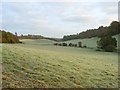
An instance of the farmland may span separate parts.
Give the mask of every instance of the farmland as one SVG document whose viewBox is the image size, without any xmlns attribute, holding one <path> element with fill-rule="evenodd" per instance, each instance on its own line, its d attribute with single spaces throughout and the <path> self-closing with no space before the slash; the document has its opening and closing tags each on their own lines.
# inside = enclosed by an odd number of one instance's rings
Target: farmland
<svg viewBox="0 0 120 90">
<path fill-rule="evenodd" d="M 117 88 L 118 86 L 118 54 L 114 52 L 108 52 L 96 51 L 92 49 L 83 48 L 71 47 L 53 46 L 54 41 L 43 39 L 34 40 L 30 39 L 25 39 L 21 41 L 24 43 L 22 44 L 4 44 L 3 43 L 2 48 L 3 76 L 2 77 L 3 83 L 3 87 L 6 88 L 25 88 L 23 87 L 30 88 L 38 88 L 42 87 L 57 88 L 71 88 L 73 87 L 88 88 L 92 87 L 97 88 Z"/>
</svg>

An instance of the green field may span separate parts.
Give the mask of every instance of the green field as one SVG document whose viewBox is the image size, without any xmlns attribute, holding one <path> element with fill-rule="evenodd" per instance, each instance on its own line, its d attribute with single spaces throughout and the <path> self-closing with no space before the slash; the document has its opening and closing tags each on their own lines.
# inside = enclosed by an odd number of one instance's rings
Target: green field
<svg viewBox="0 0 120 90">
<path fill-rule="evenodd" d="M 41 88 L 39 87 L 59 88 L 57 87 L 64 88 L 62 87 L 68 88 L 77 87 L 88 88 L 92 87 L 97 88 L 108 88 L 106 87 L 113 88 L 117 88 L 118 86 L 118 54 L 114 52 L 113 53 L 109 52 L 96 51 L 92 49 L 83 48 L 71 47 L 53 46 L 54 41 L 47 40 L 43 39 L 39 40 L 35 40 L 25 39 L 27 40 L 22 40 L 24 44 L 3 44 L 2 46 L 2 50 L 3 74 L 2 78 L 3 82 L 3 88 L 29 88 Z"/>
<path fill-rule="evenodd" d="M 82 42 L 82 46 L 86 45 L 88 48 L 96 49 L 97 48 L 97 41 L 99 41 L 101 39 L 97 37 L 93 37 L 93 38 L 85 38 L 85 39 L 74 39 L 74 40 L 64 41 L 65 43 L 69 44 L 69 43 L 78 44 L 78 42 Z M 120 37 L 120 34 L 113 36 L 114 38 L 116 38 L 117 41 L 117 45 L 118 45 L 118 37 Z M 118 47 L 118 46 L 117 47 Z"/>
</svg>

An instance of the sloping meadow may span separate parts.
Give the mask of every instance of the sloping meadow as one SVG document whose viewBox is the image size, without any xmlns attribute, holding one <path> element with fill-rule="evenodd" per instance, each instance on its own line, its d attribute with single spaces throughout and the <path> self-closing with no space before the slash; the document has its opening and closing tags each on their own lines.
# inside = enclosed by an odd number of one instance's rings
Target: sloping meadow
<svg viewBox="0 0 120 90">
<path fill-rule="evenodd" d="M 65 47 L 55 46 L 53 45 L 53 41 L 42 39 L 44 40 L 23 40 L 24 44 L 3 44 L 2 48 L 3 52 L 2 52 L 3 72 L 3 79 L 2 77 L 3 83 L 3 87 L 6 88 L 42 88 L 46 87 L 53 88 L 74 88 L 78 87 L 83 88 L 92 88 L 90 87 L 99 88 L 117 88 L 118 86 L 118 55 L 117 53 L 103 52 L 85 48 Z"/>
</svg>

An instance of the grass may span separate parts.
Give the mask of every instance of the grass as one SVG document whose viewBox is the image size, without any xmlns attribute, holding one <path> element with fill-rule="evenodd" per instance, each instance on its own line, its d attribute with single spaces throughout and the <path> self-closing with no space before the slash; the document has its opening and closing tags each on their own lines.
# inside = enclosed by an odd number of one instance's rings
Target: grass
<svg viewBox="0 0 120 90">
<path fill-rule="evenodd" d="M 95 43 L 101 39 L 97 37 L 92 37 L 94 38 L 89 38 L 81 39 L 77 39 L 66 41 L 65 41 L 68 45 L 69 43 L 78 44 L 78 42 L 82 42 L 83 47 L 85 45 L 89 48 L 96 49 L 97 45 L 97 43 Z M 120 34 L 119 34 L 112 37 L 116 38 L 117 42 L 117 46 L 118 44 L 118 38 L 120 35 Z M 117 47 L 118 49 L 118 46 Z"/>
<path fill-rule="evenodd" d="M 3 44 L 2 46 L 3 54 L 2 52 L 3 60 L 2 58 L 3 66 L 3 74 L 2 78 L 3 82 L 3 88 L 26 88 L 24 87 L 35 88 L 45 87 L 54 88 L 73 88 L 71 87 L 78 88 L 76 87 L 89 88 L 93 87 L 96 88 L 108 88 L 106 87 L 113 88 L 117 88 L 118 86 L 118 55 L 117 53 L 103 52 L 96 51 L 91 49 L 81 48 L 69 47 L 55 46 L 53 45 L 54 41 L 52 41 L 43 39 L 41 40 L 23 40 L 24 44 Z"/>
</svg>

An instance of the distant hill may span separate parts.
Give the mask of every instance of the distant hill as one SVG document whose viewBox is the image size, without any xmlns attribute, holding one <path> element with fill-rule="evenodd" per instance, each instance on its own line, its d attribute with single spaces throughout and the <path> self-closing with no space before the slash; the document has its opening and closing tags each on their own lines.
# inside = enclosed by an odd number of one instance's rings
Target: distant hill
<svg viewBox="0 0 120 90">
<path fill-rule="evenodd" d="M 84 31 L 78 34 L 70 35 L 66 35 L 63 37 L 63 41 L 71 40 L 76 39 L 82 39 L 96 37 L 102 37 L 108 35 L 112 35 L 110 36 L 116 35 L 120 33 L 120 22 L 116 21 L 114 21 L 108 26 L 104 26 L 106 27 L 101 26 L 97 29 L 90 29 L 86 31 Z"/>
<path fill-rule="evenodd" d="M 41 35 L 33 35 L 27 34 L 29 35 L 23 35 L 19 36 L 19 39 L 46 39 L 56 41 L 61 41 L 63 39 L 59 38 L 55 38 L 45 37 Z"/>
<path fill-rule="evenodd" d="M 9 32 L 8 32 L 1 30 L 0 31 L 0 43 L 19 43 L 20 42 L 17 36 Z"/>
<path fill-rule="evenodd" d="M 41 46 L 48 45 L 52 45 L 56 42 L 55 41 L 46 39 L 21 39 L 20 41 L 26 44 L 31 45 L 43 45 Z"/>
<path fill-rule="evenodd" d="M 51 40 L 59 42 L 62 41 L 62 38 L 53 38 L 45 37 L 45 39 Z"/>
<path fill-rule="evenodd" d="M 69 46 L 69 43 L 76 44 L 78 45 L 78 42 L 82 42 L 82 46 L 85 46 L 83 45 L 88 46 L 86 47 L 93 49 L 91 48 L 96 49 L 97 47 L 97 41 L 99 41 L 101 39 L 97 37 L 93 37 L 91 38 L 77 39 L 69 40 L 61 42 L 62 43 L 67 43 Z M 117 42 L 117 49 L 118 47 L 118 39 L 119 41 L 118 37 L 120 37 L 120 34 L 112 36 L 112 37 L 116 38 Z"/>
<path fill-rule="evenodd" d="M 33 35 L 27 34 L 29 35 L 23 35 L 19 36 L 19 39 L 44 39 L 44 37 L 40 35 Z"/>
</svg>

